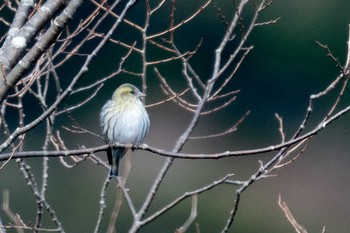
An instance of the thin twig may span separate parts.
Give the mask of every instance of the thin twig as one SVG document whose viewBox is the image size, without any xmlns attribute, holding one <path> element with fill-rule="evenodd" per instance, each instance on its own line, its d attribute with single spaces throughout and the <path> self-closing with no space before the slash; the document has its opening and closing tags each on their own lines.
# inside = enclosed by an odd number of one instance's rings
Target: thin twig
<svg viewBox="0 0 350 233">
<path fill-rule="evenodd" d="M 297 222 L 289 208 L 286 202 L 282 201 L 281 199 L 281 195 L 279 195 L 278 202 L 278 204 L 285 214 L 286 217 L 291 224 L 293 226 L 297 233 L 307 233 L 307 230 Z"/>
<path fill-rule="evenodd" d="M 101 231 L 99 230 L 102 222 L 103 214 L 104 216 L 104 211 L 106 207 L 106 201 L 105 199 L 107 188 L 111 180 L 109 174 L 108 174 L 104 182 L 101 190 L 100 199 L 100 207 L 98 217 L 95 228 L 94 233 L 98 233 Z"/>
</svg>

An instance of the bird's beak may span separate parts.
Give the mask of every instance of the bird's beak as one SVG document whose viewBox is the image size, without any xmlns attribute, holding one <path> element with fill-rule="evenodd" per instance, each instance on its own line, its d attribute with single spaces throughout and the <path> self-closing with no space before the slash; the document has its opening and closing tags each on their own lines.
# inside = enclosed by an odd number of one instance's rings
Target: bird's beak
<svg viewBox="0 0 350 233">
<path fill-rule="evenodd" d="M 141 92 L 138 92 L 137 95 L 137 97 L 141 98 L 147 96 L 147 95 Z"/>
</svg>

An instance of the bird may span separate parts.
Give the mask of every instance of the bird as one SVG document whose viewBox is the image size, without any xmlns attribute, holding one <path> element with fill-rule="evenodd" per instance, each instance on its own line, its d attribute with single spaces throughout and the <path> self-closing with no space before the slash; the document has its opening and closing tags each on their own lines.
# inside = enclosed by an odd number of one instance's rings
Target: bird
<svg viewBox="0 0 350 233">
<path fill-rule="evenodd" d="M 150 121 L 149 116 L 141 100 L 146 95 L 140 91 L 137 87 L 128 83 L 126 83 L 119 86 L 114 92 L 110 100 L 107 101 L 103 106 L 100 113 L 100 125 L 103 137 L 104 136 L 107 143 L 117 142 L 123 144 L 140 145 L 143 141 L 150 128 Z M 118 176 L 119 162 L 129 149 L 125 147 L 118 147 L 112 146 L 107 151 L 107 155 L 110 168 L 109 177 Z"/>
</svg>

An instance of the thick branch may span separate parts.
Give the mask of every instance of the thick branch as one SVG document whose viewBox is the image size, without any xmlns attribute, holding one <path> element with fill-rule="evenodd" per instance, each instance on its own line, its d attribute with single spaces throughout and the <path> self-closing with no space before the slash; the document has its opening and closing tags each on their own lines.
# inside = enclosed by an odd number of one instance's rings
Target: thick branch
<svg viewBox="0 0 350 233">
<path fill-rule="evenodd" d="M 332 117 L 325 121 L 314 129 L 303 135 L 280 144 L 270 146 L 257 149 L 236 151 L 229 151 L 213 154 L 191 154 L 167 151 L 152 147 L 145 144 L 138 146 L 133 146 L 132 149 L 139 149 L 149 151 L 160 155 L 174 158 L 191 159 L 218 159 L 226 157 L 241 156 L 252 155 L 264 153 L 279 150 L 290 146 L 306 139 L 318 133 L 325 128 L 331 123 L 343 115 L 350 111 L 350 105 L 336 114 Z M 36 151 L 22 152 L 8 153 L 0 154 L 0 162 L 8 159 L 22 158 L 41 157 L 54 157 L 67 156 L 87 154 L 91 154 L 96 152 L 105 151 L 108 149 L 109 145 L 104 145 L 98 147 L 83 149 L 64 151 Z M 123 147 L 130 147 L 130 145 L 115 143 L 114 142 L 114 146 Z"/>
<path fill-rule="evenodd" d="M 9 73 L 4 79 L 0 79 L 0 103 L 6 98 L 6 95 L 10 88 L 14 86 L 22 77 L 25 72 L 33 65 L 42 54 L 46 52 L 49 47 L 55 42 L 61 32 L 66 26 L 73 17 L 79 8 L 85 0 L 73 0 L 61 14 L 55 19 L 50 27 L 46 32 L 27 54 L 18 62 L 13 58 L 9 58 L 11 63 L 16 62 L 17 64 Z M 13 40 L 16 38 L 23 38 L 25 45 L 27 44 L 27 40 L 32 38 L 21 37 L 19 33 Z M 6 56 L 6 52 L 4 55 Z M 11 66 L 7 68 L 11 68 Z M 42 9 L 43 7 L 39 8 Z"/>
</svg>

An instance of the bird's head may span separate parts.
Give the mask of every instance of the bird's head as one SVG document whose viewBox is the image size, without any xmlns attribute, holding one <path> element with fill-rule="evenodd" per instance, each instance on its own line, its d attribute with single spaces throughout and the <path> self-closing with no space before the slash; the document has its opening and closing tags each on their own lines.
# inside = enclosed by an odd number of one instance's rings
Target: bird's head
<svg viewBox="0 0 350 233">
<path fill-rule="evenodd" d="M 125 83 L 127 84 L 123 84 L 116 89 L 114 93 L 113 92 L 112 100 L 125 99 L 136 98 L 140 98 L 146 96 L 145 94 L 140 91 L 137 87 L 131 84 Z"/>
</svg>

